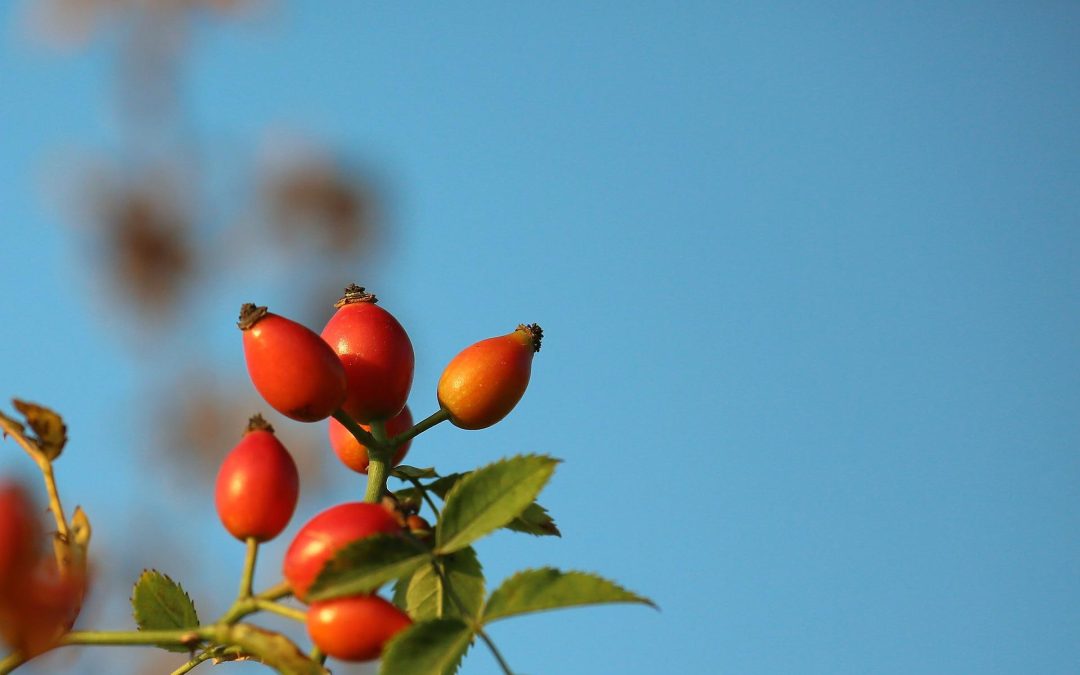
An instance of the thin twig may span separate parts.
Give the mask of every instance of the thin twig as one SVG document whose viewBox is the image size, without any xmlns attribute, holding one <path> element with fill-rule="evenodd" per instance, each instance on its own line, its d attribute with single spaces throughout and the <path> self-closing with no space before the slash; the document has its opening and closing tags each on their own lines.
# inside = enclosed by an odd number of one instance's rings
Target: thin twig
<svg viewBox="0 0 1080 675">
<path fill-rule="evenodd" d="M 364 446 L 370 448 L 377 446 L 378 444 L 372 434 L 362 428 L 350 415 L 340 409 L 332 412 L 332 417 L 340 423 Z"/>
<path fill-rule="evenodd" d="M 173 675 L 182 675 L 189 672 L 202 663 L 215 657 L 212 651 L 207 651 L 201 653 L 179 667 L 170 674 Z"/>
<path fill-rule="evenodd" d="M 305 624 L 307 620 L 307 613 L 302 610 L 286 606 L 272 601 L 255 599 L 254 604 L 257 609 L 270 612 Z"/>
<path fill-rule="evenodd" d="M 438 520 L 440 513 L 438 508 L 434 502 L 430 497 L 424 485 L 418 480 L 420 479 L 410 477 L 408 480 L 413 484 L 420 493 L 422 498 L 428 505 L 432 509 L 435 519 Z"/>
<path fill-rule="evenodd" d="M 66 542 L 68 538 L 69 528 L 59 497 L 51 462 L 34 442 L 25 435 L 25 431 L 4 415 L 0 415 L 0 427 L 3 433 L 14 438 L 17 442 L 37 464 L 43 476 L 49 500 L 49 506 L 56 522 L 57 534 Z"/>
<path fill-rule="evenodd" d="M 440 409 L 409 429 L 396 436 L 390 440 L 390 446 L 396 448 L 423 432 L 450 418 L 449 412 L 441 408 Z"/>
<path fill-rule="evenodd" d="M 292 594 L 292 590 L 290 585 L 287 581 L 283 581 L 278 584 L 256 595 L 257 599 L 272 600 L 276 600 L 293 595 Z"/>
</svg>

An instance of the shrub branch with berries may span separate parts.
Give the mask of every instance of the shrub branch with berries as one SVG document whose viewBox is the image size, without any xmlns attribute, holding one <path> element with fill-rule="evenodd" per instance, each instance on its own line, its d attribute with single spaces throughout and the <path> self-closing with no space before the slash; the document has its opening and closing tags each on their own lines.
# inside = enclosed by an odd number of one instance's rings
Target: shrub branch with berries
<svg viewBox="0 0 1080 675">
<path fill-rule="evenodd" d="M 62 418 L 48 408 L 16 400 L 23 422 L 0 413 L 0 426 L 40 467 L 55 525 L 51 554 L 41 551 L 44 537 L 32 498 L 17 483 L 0 484 L 0 636 L 12 651 L 0 661 L 0 675 L 10 672 L 38 654 L 63 645 L 145 645 L 188 654 L 191 658 L 172 674 L 187 673 L 206 661 L 257 660 L 285 675 L 324 675 L 328 657 L 345 661 L 380 660 L 383 675 L 455 674 L 467 650 L 478 639 L 486 644 L 505 674 L 513 671 L 486 631 L 490 623 L 527 613 L 588 604 L 620 602 L 653 603 L 595 574 L 546 568 L 521 570 L 489 594 L 473 542 L 501 528 L 538 536 L 561 534 L 546 510 L 535 501 L 559 461 L 539 454 L 510 457 L 470 472 L 441 475 L 434 469 L 401 465 L 415 436 L 445 421 L 465 430 L 484 429 L 503 419 L 523 397 L 543 334 L 538 324 L 521 325 L 508 334 L 479 341 L 458 354 L 446 367 L 437 385 L 438 410 L 415 425 L 406 401 L 413 381 L 414 355 L 409 337 L 398 321 L 361 287 L 350 284 L 321 335 L 253 303 L 242 306 L 239 323 L 247 368 L 255 388 L 269 406 L 293 420 L 310 423 L 326 420 L 331 448 L 345 466 L 368 477 L 363 501 L 332 505 L 303 525 L 288 548 L 282 564 L 282 583 L 256 593 L 252 583 L 259 545 L 280 535 L 291 519 L 299 496 L 299 476 L 293 457 L 259 414 L 252 417 L 239 443 L 226 455 L 216 479 L 215 500 L 221 523 L 247 550 L 236 600 L 220 619 L 204 623 L 181 585 L 159 571 L 146 570 L 135 583 L 131 599 L 136 630 L 106 631 L 73 630 L 86 590 L 90 522 L 79 507 L 68 520 L 54 481 L 53 467 L 67 440 Z M 283 635 L 247 622 L 263 611 L 304 623 L 313 645 L 308 652 Z M 401 481 L 401 489 L 389 491 L 388 477 Z M 280 602 L 291 595 L 307 609 Z M 392 584 L 391 602 L 377 593 Z"/>
</svg>

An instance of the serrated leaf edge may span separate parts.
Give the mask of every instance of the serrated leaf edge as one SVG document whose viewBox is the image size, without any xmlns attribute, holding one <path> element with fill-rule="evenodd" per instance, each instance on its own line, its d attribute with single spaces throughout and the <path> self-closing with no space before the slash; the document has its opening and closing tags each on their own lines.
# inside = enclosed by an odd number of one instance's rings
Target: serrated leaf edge
<svg viewBox="0 0 1080 675">
<path fill-rule="evenodd" d="M 555 571 L 561 576 L 572 574 L 582 575 L 609 584 L 618 590 L 631 596 L 631 598 L 616 600 L 593 602 L 584 602 L 579 604 L 567 605 L 498 616 L 492 620 L 495 621 L 533 613 L 550 611 L 595 605 L 629 603 L 643 604 L 660 612 L 659 606 L 653 601 L 628 589 L 620 584 L 597 573 L 579 570 L 561 570 L 554 567 L 547 566 L 545 567 L 529 568 L 521 570 L 504 579 L 490 594 L 481 609 L 479 620 L 482 625 L 487 623 L 487 610 L 492 597 L 508 584 L 518 578 L 527 574 L 546 571 Z"/>
<path fill-rule="evenodd" d="M 561 533 L 554 519 L 550 514 L 549 510 L 534 500 L 522 512 L 503 527 L 512 531 L 537 537 L 549 536 L 562 537 Z M 532 506 L 537 507 L 547 519 L 550 523 L 551 531 L 545 531 L 537 532 L 531 531 L 531 524 L 524 520 L 523 515 Z M 516 528 L 513 526 L 520 520 L 521 524 Z"/>
<path fill-rule="evenodd" d="M 190 604 L 194 613 L 196 622 L 196 626 L 200 625 L 197 608 L 190 596 L 180 583 L 174 580 L 166 574 L 155 569 L 145 568 L 133 585 L 131 596 L 128 600 L 132 607 L 132 613 L 136 623 L 137 630 L 144 630 L 141 624 L 143 622 L 138 615 L 139 611 L 135 603 L 135 592 L 141 581 L 149 575 L 157 575 L 161 577 L 169 583 L 176 587 Z"/>
<path fill-rule="evenodd" d="M 498 460 L 472 471 L 465 473 L 453 486 L 447 493 L 443 501 L 447 505 L 455 495 L 462 490 L 464 486 L 476 480 L 478 475 L 482 477 L 481 472 L 485 470 L 521 459 L 539 458 L 550 462 L 548 474 L 537 495 L 541 492 L 550 480 L 557 465 L 563 461 L 547 455 L 530 453 L 516 455 Z M 512 515 L 493 529 L 501 529 L 518 517 L 521 512 Z M 447 544 L 447 542 L 438 542 L 438 529 L 436 529 L 436 552 Z M 529 501 L 534 503 L 536 495 Z M 522 510 L 528 507 L 528 503 Z M 445 513 L 445 505 L 442 513 Z M 472 541 L 465 545 L 471 545 Z"/>
<path fill-rule="evenodd" d="M 381 659 L 379 674 L 384 675 L 384 666 L 387 661 L 386 656 L 393 648 L 395 644 L 406 639 L 410 631 L 426 624 L 437 622 L 451 622 L 459 624 L 465 631 L 468 637 L 465 647 L 457 657 L 451 662 L 437 664 L 441 666 L 438 672 L 428 675 L 453 675 L 458 671 L 465 656 L 475 641 L 475 632 L 469 625 L 459 618 L 453 617 L 426 620 L 414 623 L 407 629 L 397 634 L 385 645 Z"/>
<path fill-rule="evenodd" d="M 417 543 L 404 538 L 389 534 L 377 534 L 351 542 L 337 551 L 323 566 L 308 590 L 308 600 L 325 600 L 343 596 L 344 595 L 327 596 L 320 591 L 320 586 L 331 583 L 325 580 L 337 571 L 338 561 L 344 559 L 351 548 L 358 545 L 371 546 L 373 541 L 383 538 L 403 541 L 413 544 L 413 548 L 416 552 L 415 566 L 401 573 L 401 577 L 410 576 L 424 564 L 425 560 L 430 559 L 430 552 Z M 391 565 L 399 565 L 412 559 L 407 557 L 399 560 Z M 378 584 L 381 586 L 394 578 L 392 577 Z M 354 594 L 350 592 L 345 595 Z"/>
</svg>

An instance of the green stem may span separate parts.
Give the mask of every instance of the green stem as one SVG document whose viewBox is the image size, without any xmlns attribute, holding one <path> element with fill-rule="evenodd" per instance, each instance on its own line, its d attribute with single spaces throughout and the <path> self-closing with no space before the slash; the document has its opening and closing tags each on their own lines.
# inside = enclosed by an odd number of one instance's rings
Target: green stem
<svg viewBox="0 0 1080 675">
<path fill-rule="evenodd" d="M 396 448 L 418 435 L 444 421 L 448 420 L 450 416 L 448 410 L 440 409 L 409 429 L 394 437 L 390 442 L 391 447 Z"/>
<path fill-rule="evenodd" d="M 207 651 L 196 656 L 173 671 L 170 675 L 183 675 L 189 672 L 202 663 L 215 657 L 213 652 Z"/>
<path fill-rule="evenodd" d="M 476 631 L 479 636 L 489 648 L 495 658 L 505 674 L 506 675 L 513 675 L 513 672 L 510 667 L 497 648 L 489 636 L 481 629 L 477 628 Z"/>
<path fill-rule="evenodd" d="M 255 596 L 249 596 L 237 599 L 224 615 L 218 619 L 217 624 L 229 626 L 236 623 L 246 616 L 266 608 L 262 607 L 263 603 L 276 604 L 272 601 L 291 595 L 292 591 L 287 582 L 283 582 Z"/>
<path fill-rule="evenodd" d="M 327 658 L 327 655 L 320 650 L 316 645 L 311 650 L 309 654 L 309 658 L 319 664 L 324 665 Z"/>
<path fill-rule="evenodd" d="M 410 481 L 420 493 L 423 500 L 426 502 L 433 512 L 434 516 L 437 521 L 440 516 L 440 513 L 438 508 L 419 479 L 411 478 Z"/>
<path fill-rule="evenodd" d="M 193 649 L 202 643 L 229 641 L 229 626 L 248 614 L 261 610 L 271 611 L 301 621 L 307 621 L 304 612 L 277 604 L 260 596 L 236 602 L 234 606 L 218 623 L 189 629 L 145 631 L 75 631 L 67 633 L 56 643 L 57 647 L 70 645 L 129 646 L 181 646 Z M 27 660 L 19 653 L 14 652 L 0 660 L 0 675 L 7 675 Z M 173 673 L 186 673 L 205 660 L 214 657 L 213 653 L 208 652 L 193 658 Z M 274 595 L 281 597 L 288 594 L 287 588 L 275 587 L 262 595 Z"/>
<path fill-rule="evenodd" d="M 233 605 L 223 616 L 218 619 L 217 624 L 229 626 L 236 623 L 248 615 L 257 611 L 256 601 L 253 597 L 248 599 L 236 601 Z"/>
<path fill-rule="evenodd" d="M 254 573 L 259 543 L 253 536 L 246 539 L 246 555 L 237 600 L 243 600 L 252 596 L 252 590 Z"/>
<path fill-rule="evenodd" d="M 278 584 L 264 591 L 256 596 L 259 599 L 272 600 L 276 600 L 293 595 L 291 587 L 287 581 L 283 581 Z"/>
<path fill-rule="evenodd" d="M 210 643 L 211 648 L 191 659 L 174 671 L 172 675 L 181 675 L 188 672 L 201 663 L 222 654 L 233 653 L 241 656 L 259 645 L 253 642 L 249 645 L 245 643 L 246 637 L 254 628 L 242 624 L 237 626 L 225 622 L 226 617 L 236 616 L 233 623 L 241 617 L 259 610 L 271 611 L 299 621 L 306 621 L 306 615 L 302 610 L 294 609 L 257 597 L 250 597 L 236 603 L 230 612 L 217 623 L 189 629 L 134 631 L 75 631 L 67 633 L 56 642 L 55 647 L 74 645 L 125 646 L 181 646 L 193 651 L 205 643 Z M 16 651 L 0 660 L 0 675 L 6 675 L 27 661 Z M 255 656 L 260 656 L 256 649 Z"/>
<path fill-rule="evenodd" d="M 364 501 L 370 503 L 378 503 L 381 499 L 384 492 L 392 453 L 386 434 L 385 421 L 373 421 L 370 425 L 375 442 L 367 446 L 368 456 L 368 465 L 367 470 L 368 480 Z"/>
<path fill-rule="evenodd" d="M 378 444 L 374 437 L 367 431 L 349 415 L 340 409 L 332 412 L 332 417 L 340 423 L 363 445 L 369 449 Z"/>
<path fill-rule="evenodd" d="M 206 626 L 193 629 L 161 630 L 153 631 L 79 631 L 69 632 L 60 639 L 58 645 L 166 645 L 189 646 L 211 639 L 217 628 L 213 626 Z"/>
<path fill-rule="evenodd" d="M 305 611 L 266 600 L 255 599 L 253 602 L 256 609 L 271 612 L 294 620 L 305 624 L 307 620 L 307 614 Z"/>
</svg>

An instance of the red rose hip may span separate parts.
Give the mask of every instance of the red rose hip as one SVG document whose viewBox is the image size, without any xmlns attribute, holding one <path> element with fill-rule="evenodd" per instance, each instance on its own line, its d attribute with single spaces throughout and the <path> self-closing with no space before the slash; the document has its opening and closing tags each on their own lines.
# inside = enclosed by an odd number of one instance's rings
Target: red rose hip
<svg viewBox="0 0 1080 675">
<path fill-rule="evenodd" d="M 338 309 L 322 331 L 322 337 L 339 357 L 346 373 L 348 394 L 342 409 L 359 422 L 366 423 L 376 420 L 389 420 L 399 413 L 405 405 L 411 387 L 414 370 L 414 354 L 411 342 L 405 330 L 390 313 L 376 304 L 377 298 L 354 284 L 345 289 L 345 294 L 335 305 Z"/>
<path fill-rule="evenodd" d="M 319 336 L 301 324 L 268 312 L 266 308 L 247 303 L 242 307 L 238 325 L 243 332 L 243 345 L 248 372 L 256 389 L 266 402 L 283 415 L 302 422 L 313 422 L 326 418 L 342 405 L 346 394 L 345 372 L 338 357 Z"/>
<path fill-rule="evenodd" d="M 325 654 L 344 661 L 370 661 L 379 657 L 385 645 L 395 634 L 411 625 L 412 621 L 406 614 L 389 602 L 376 595 L 361 595 L 312 603 L 307 613 L 307 628 L 312 641 Z"/>
<path fill-rule="evenodd" d="M 380 533 L 394 534 L 400 532 L 401 527 L 393 515 L 381 505 L 369 503 L 351 502 L 334 506 L 318 514 L 302 527 L 286 551 L 283 567 L 283 573 L 298 600 L 306 600 L 308 589 L 324 566 L 336 552 L 351 542 Z"/>
<path fill-rule="evenodd" d="M 226 457 L 217 476 L 215 499 L 218 514 L 225 528 L 235 537 L 243 541 L 251 537 L 261 542 L 275 538 L 287 525 L 296 507 L 299 493 L 299 479 L 297 467 L 291 455 L 274 434 L 274 430 L 259 414 L 250 419 L 247 432 Z"/>
</svg>

